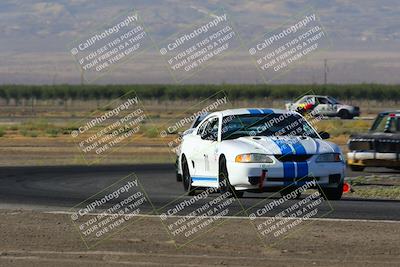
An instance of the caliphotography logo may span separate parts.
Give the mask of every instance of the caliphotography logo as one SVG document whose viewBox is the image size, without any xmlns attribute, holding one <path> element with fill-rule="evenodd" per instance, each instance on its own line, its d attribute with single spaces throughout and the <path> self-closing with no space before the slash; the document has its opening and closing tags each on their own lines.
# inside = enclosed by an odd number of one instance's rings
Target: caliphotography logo
<svg viewBox="0 0 400 267">
<path fill-rule="evenodd" d="M 241 45 L 238 33 L 234 28 L 228 13 L 223 9 L 219 9 L 214 12 L 210 12 L 200 21 L 195 22 L 184 31 L 172 36 L 158 44 L 160 47 L 159 52 L 165 59 L 167 66 L 172 76 L 176 82 L 181 82 L 187 79 L 203 69 L 213 62 L 234 52 L 241 48 Z"/>
<path fill-rule="evenodd" d="M 92 82 L 109 72 L 116 66 L 137 55 L 152 46 L 151 40 L 150 40 L 143 24 L 140 19 L 139 15 L 135 10 L 131 10 L 120 15 L 110 22 L 104 25 L 101 28 L 70 44 L 70 52 L 77 64 L 83 78 L 88 82 Z"/>
<path fill-rule="evenodd" d="M 71 132 L 71 136 L 85 162 L 89 165 L 100 161 L 114 151 L 134 140 L 143 136 L 143 131 L 142 127 L 145 122 L 149 120 L 143 106 L 135 92 L 131 91 L 109 103 L 105 106 L 93 112 L 88 118 L 76 123 L 77 127 Z"/>
<path fill-rule="evenodd" d="M 292 19 L 278 28 L 270 32 L 264 34 L 262 40 L 253 41 L 248 51 L 260 72 L 266 82 L 272 81 L 278 78 L 293 67 L 316 53 L 329 49 L 331 46 L 331 42 L 319 18 L 313 8 L 300 13 Z"/>
<path fill-rule="evenodd" d="M 143 187 L 140 183 L 138 177 L 134 174 L 130 174 L 104 189 L 82 202 L 72 208 L 70 217 L 73 224 L 85 245 L 89 249 L 99 244 L 100 242 L 109 238 L 128 227 L 132 225 L 135 221 L 140 219 L 139 215 L 145 213 L 147 214 L 152 213 L 152 205 Z"/>
</svg>

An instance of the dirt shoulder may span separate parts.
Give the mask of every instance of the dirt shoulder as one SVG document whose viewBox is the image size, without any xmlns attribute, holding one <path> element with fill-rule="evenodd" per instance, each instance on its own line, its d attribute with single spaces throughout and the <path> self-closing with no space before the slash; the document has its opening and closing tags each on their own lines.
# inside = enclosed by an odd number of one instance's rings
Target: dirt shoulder
<svg viewBox="0 0 400 267">
<path fill-rule="evenodd" d="M 0 244 L 0 266 L 70 266 L 74 265 L 85 266 L 139 266 L 143 265 L 158 266 L 211 266 L 215 265 L 236 266 L 394 266 L 400 266 L 400 222 L 378 222 L 332 221 L 316 221 L 271 247 L 263 247 L 248 219 L 229 219 L 226 223 L 195 241 L 178 250 L 161 225 L 159 218 L 151 217 L 143 218 L 109 239 L 101 242 L 94 248 L 88 250 L 73 227 L 68 215 L 26 211 L 0 210 L 2 221 L 0 228 L 1 235 Z"/>
</svg>

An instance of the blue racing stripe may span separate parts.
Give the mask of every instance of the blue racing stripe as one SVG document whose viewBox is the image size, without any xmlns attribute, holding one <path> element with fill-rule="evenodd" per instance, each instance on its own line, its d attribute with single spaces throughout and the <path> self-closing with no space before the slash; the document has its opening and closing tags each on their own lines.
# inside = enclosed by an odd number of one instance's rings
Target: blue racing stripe
<svg viewBox="0 0 400 267">
<path fill-rule="evenodd" d="M 262 114 L 262 112 L 260 110 L 256 109 L 249 109 L 247 110 L 251 113 L 250 114 L 254 115 L 255 114 Z"/>
<path fill-rule="evenodd" d="M 302 178 L 308 176 L 308 163 L 306 162 L 297 162 L 297 173 L 296 178 Z"/>
<path fill-rule="evenodd" d="M 284 184 L 285 186 L 290 185 L 293 181 L 294 176 L 295 178 L 295 167 L 293 162 L 283 162 L 284 180 Z M 294 153 L 293 152 L 289 145 L 282 140 L 273 140 L 275 143 L 279 148 L 281 152 L 282 156 L 287 155 L 291 155 Z"/>
<path fill-rule="evenodd" d="M 305 162 L 297 162 L 297 171 L 296 178 L 302 178 L 307 176 L 308 174 L 308 163 L 304 161 Z M 299 141 L 294 144 L 293 145 L 294 150 L 296 155 L 306 155 L 307 153 L 303 145 L 302 145 Z"/>
<path fill-rule="evenodd" d="M 281 140 L 273 140 L 277 146 L 278 146 L 281 151 L 281 154 L 284 155 L 292 155 L 293 153 L 293 152 L 290 146 L 285 141 Z"/>
<path fill-rule="evenodd" d="M 293 147 L 295 150 L 296 155 L 303 155 L 307 154 L 307 153 L 304 147 L 300 142 L 297 142 L 293 144 Z"/>
<path fill-rule="evenodd" d="M 295 176 L 295 167 L 293 162 L 283 162 L 284 172 L 284 185 L 291 185 L 289 184 L 293 183 L 293 179 Z"/>
<path fill-rule="evenodd" d="M 192 177 L 192 181 L 218 181 L 218 178 L 216 177 Z"/>
<path fill-rule="evenodd" d="M 269 109 L 261 109 L 262 113 L 265 114 L 273 114 L 274 113 L 273 110 Z"/>
</svg>

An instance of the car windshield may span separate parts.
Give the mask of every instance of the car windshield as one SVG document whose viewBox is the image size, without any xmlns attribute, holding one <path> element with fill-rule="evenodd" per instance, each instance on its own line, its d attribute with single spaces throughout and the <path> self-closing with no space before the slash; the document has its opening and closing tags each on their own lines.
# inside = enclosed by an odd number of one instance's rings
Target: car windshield
<svg viewBox="0 0 400 267">
<path fill-rule="evenodd" d="M 196 117 L 196 118 L 193 122 L 190 128 L 196 128 L 203 120 L 208 114 L 209 113 L 204 113 L 200 115 Z"/>
<path fill-rule="evenodd" d="M 286 113 L 284 114 L 255 114 L 257 115 L 249 114 L 237 115 L 224 117 L 222 129 L 222 140 L 233 139 L 245 136 L 308 136 L 312 138 L 319 138 L 318 134 L 313 129 L 304 118 L 294 113 Z"/>
<path fill-rule="evenodd" d="M 400 116 L 397 115 L 393 113 L 394 114 L 381 114 L 377 117 L 372 126 L 370 131 L 373 132 L 378 132 L 393 133 L 400 132 Z"/>
</svg>

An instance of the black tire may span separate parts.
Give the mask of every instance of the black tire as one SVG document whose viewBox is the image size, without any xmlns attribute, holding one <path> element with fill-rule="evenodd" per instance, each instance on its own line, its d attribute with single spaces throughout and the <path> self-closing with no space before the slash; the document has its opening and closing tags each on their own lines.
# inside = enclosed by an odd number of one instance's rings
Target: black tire
<svg viewBox="0 0 400 267">
<path fill-rule="evenodd" d="M 192 187 L 192 180 L 191 178 L 189 169 L 186 158 L 183 154 L 182 156 L 182 180 L 184 189 L 187 193 L 187 195 L 191 196 L 195 194 L 195 188 Z"/>
<path fill-rule="evenodd" d="M 289 194 L 295 190 L 294 188 L 284 188 L 286 189 L 282 189 L 280 192 L 280 193 L 282 197 Z M 299 199 L 301 196 L 301 192 L 298 192 L 295 198 L 293 199 Z"/>
<path fill-rule="evenodd" d="M 330 200 L 340 200 L 342 196 L 343 192 L 343 183 L 340 183 L 337 188 L 322 188 L 322 191 L 324 192 L 320 192 L 323 196 L 325 199 Z"/>
<path fill-rule="evenodd" d="M 176 181 L 178 182 L 182 182 L 182 175 L 178 173 L 176 173 Z"/>
<path fill-rule="evenodd" d="M 226 160 L 224 156 L 223 155 L 220 159 L 219 164 L 219 173 L 220 193 L 223 194 L 227 192 L 230 192 L 232 197 L 242 198 L 244 194 L 244 191 L 239 191 L 234 189 L 231 185 L 229 181 L 229 177 L 226 164 Z"/>
<path fill-rule="evenodd" d="M 353 171 L 362 172 L 365 168 L 365 166 L 354 165 L 350 165 L 350 169 Z"/>
<path fill-rule="evenodd" d="M 178 182 L 182 182 L 182 175 L 178 173 L 178 169 L 179 159 L 178 157 L 176 160 L 175 166 L 176 174 L 176 181 Z"/>
<path fill-rule="evenodd" d="M 341 119 L 353 119 L 353 117 L 348 110 L 343 109 L 341 110 L 340 110 L 338 114 Z"/>
</svg>

